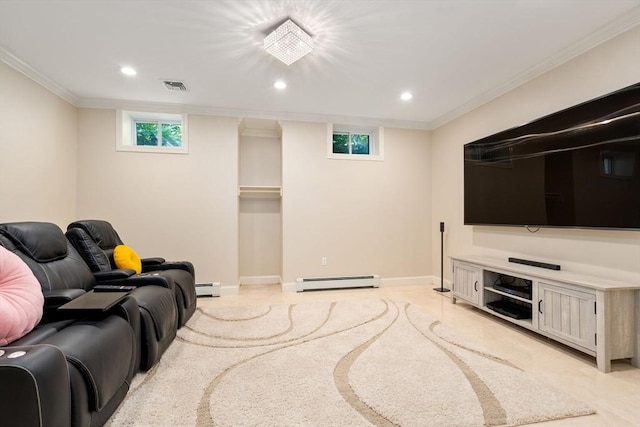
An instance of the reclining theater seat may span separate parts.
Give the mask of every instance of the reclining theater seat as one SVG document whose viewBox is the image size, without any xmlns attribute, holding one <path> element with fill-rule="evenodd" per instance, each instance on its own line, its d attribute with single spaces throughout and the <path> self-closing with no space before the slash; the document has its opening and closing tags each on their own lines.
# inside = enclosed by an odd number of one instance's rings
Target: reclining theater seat
<svg viewBox="0 0 640 427">
<path fill-rule="evenodd" d="M 71 425 L 71 396 L 68 365 L 65 356 L 59 348 L 47 344 L 27 346 L 16 346 L 12 345 L 0 348 L 0 426 L 37 426 L 44 427 L 67 426 Z M 23 356 L 15 357 L 16 353 Z"/>
<path fill-rule="evenodd" d="M 82 220 L 71 223 L 67 228 L 66 236 L 84 259 L 96 276 L 99 283 L 117 283 L 125 278 L 124 284 L 138 286 L 148 280 L 164 278 L 171 284 L 175 294 L 175 298 L 178 311 L 178 327 L 182 327 L 194 313 L 196 308 L 195 275 L 193 265 L 188 261 L 168 262 L 161 258 L 142 258 L 142 273 L 137 275 L 131 270 L 120 270 L 120 275 L 115 274 L 118 270 L 114 258 L 114 249 L 123 243 L 118 234 L 109 222 L 100 220 Z"/>
<path fill-rule="evenodd" d="M 137 306 L 135 310 L 137 327 L 138 347 L 136 370 L 148 370 L 159 361 L 164 352 L 174 340 L 177 332 L 178 320 L 173 291 L 167 288 L 164 281 L 148 281 L 149 286 L 139 287 L 128 295 L 133 299 L 132 304 Z M 38 243 L 43 246 L 53 245 L 58 239 L 66 245 L 68 252 L 68 257 L 74 261 L 69 272 L 72 277 L 46 281 L 51 277 L 51 273 L 37 272 L 40 267 L 32 266 L 33 260 L 26 260 L 43 287 L 45 295 L 49 295 L 49 304 L 45 304 L 45 317 L 55 318 L 57 306 L 62 305 L 78 295 L 90 290 L 96 285 L 95 277 L 79 254 L 56 225 L 45 223 L 16 223 L 4 225 L 4 233 L 12 237 L 15 242 L 27 236 L 32 239 L 37 239 Z M 76 293 L 72 298 L 60 293 Z M 49 305 L 53 305 L 53 309 L 46 309 Z M 153 286 L 156 284 L 164 284 L 165 286 Z M 56 300 L 60 300 L 56 305 Z"/>
<path fill-rule="evenodd" d="M 33 420 L 40 420 L 36 425 L 65 425 L 80 426 L 103 425 L 127 394 L 131 380 L 137 371 L 139 362 L 139 314 L 134 299 L 126 297 L 123 301 L 107 312 L 92 312 L 81 317 L 55 319 L 52 310 L 46 311 L 42 320 L 31 332 L 1 348 L 0 365 L 0 411 L 3 422 L 8 420 L 9 425 L 28 425 Z M 45 307 L 58 306 L 84 293 L 93 283 L 93 275 L 56 225 L 47 223 L 0 224 L 0 245 L 16 255 L 29 267 L 40 284 L 45 298 Z M 18 350 L 26 352 L 22 357 L 8 358 Z M 18 396 L 26 401 L 15 402 Z"/>
</svg>

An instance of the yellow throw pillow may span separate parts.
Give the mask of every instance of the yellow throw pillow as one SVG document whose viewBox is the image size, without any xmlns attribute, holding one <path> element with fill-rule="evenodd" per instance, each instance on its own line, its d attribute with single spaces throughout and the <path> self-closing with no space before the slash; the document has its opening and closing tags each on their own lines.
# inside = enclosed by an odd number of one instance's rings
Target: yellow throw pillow
<svg viewBox="0 0 640 427">
<path fill-rule="evenodd" d="M 140 258 L 134 250 L 128 246 L 124 245 L 119 245 L 114 248 L 113 256 L 116 266 L 120 269 L 132 269 L 138 274 L 140 274 L 142 270 L 142 263 Z"/>
</svg>

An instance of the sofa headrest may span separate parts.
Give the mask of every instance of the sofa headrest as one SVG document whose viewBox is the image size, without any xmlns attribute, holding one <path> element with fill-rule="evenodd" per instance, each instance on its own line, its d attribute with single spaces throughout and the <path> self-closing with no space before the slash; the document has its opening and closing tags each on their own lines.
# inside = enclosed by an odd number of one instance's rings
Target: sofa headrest
<svg viewBox="0 0 640 427">
<path fill-rule="evenodd" d="M 68 245 L 66 237 L 60 228 L 55 224 L 43 222 L 19 222 L 15 223 L 10 223 L 0 224 L 0 233 L 12 242 L 21 252 L 40 263 L 45 263 L 54 261 L 65 258 L 68 253 Z"/>
<path fill-rule="evenodd" d="M 102 220 L 80 220 L 72 223 L 67 227 L 67 231 L 73 228 L 79 228 L 85 231 L 98 245 L 101 249 L 105 250 L 112 249 L 119 245 L 123 244 L 123 243 L 116 231 L 109 222 Z"/>
<path fill-rule="evenodd" d="M 69 241 L 90 268 L 92 272 L 109 271 L 113 269 L 111 261 L 107 252 L 108 250 L 103 250 L 93 238 L 89 236 L 87 232 L 83 228 L 75 227 L 70 227 L 65 234 L 65 235 Z"/>
</svg>

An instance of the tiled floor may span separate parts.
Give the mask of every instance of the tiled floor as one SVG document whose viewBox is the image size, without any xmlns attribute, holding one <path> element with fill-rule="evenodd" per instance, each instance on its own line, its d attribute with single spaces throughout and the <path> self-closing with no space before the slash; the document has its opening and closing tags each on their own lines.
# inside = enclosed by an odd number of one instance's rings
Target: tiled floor
<svg viewBox="0 0 640 427">
<path fill-rule="evenodd" d="M 410 302 L 421 307 L 442 322 L 463 332 L 472 339 L 483 342 L 492 353 L 511 362 L 522 369 L 535 375 L 542 380 L 588 404 L 597 411 L 596 415 L 536 424 L 535 426 L 640 426 L 640 370 L 623 361 L 612 363 L 612 372 L 605 374 L 598 371 L 593 358 L 531 332 L 510 324 L 463 303 L 451 304 L 448 293 L 435 292 L 431 286 L 397 286 L 374 289 L 360 289 L 295 293 L 282 293 L 279 285 L 241 286 L 239 295 L 214 298 L 201 298 L 197 301 L 200 307 L 214 307 L 298 303 L 306 301 L 355 299 L 366 298 L 387 298 Z M 528 397 L 523 395 L 523 405 Z"/>
</svg>

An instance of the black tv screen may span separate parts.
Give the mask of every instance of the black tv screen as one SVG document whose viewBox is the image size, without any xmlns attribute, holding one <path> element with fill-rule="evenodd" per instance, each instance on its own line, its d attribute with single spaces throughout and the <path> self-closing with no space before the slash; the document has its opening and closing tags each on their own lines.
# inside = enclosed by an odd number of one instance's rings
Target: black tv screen
<svg viewBox="0 0 640 427">
<path fill-rule="evenodd" d="M 464 146 L 464 222 L 468 225 L 487 225 L 624 229 L 640 229 L 640 83 L 544 117 L 524 125 L 471 142 Z"/>
</svg>

